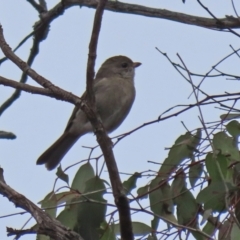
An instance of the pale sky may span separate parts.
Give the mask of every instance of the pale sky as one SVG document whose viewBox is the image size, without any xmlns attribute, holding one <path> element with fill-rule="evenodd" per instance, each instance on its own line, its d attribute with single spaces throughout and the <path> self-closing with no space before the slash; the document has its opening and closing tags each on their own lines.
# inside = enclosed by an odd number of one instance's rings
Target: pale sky
<svg viewBox="0 0 240 240">
<path fill-rule="evenodd" d="M 176 71 L 167 60 L 155 48 L 167 53 L 174 62 L 180 62 L 175 54 L 179 53 L 187 66 L 192 71 L 203 74 L 210 70 L 214 64 L 231 52 L 230 43 L 235 49 L 239 48 L 239 38 L 232 34 L 207 29 L 166 20 L 105 11 L 99 40 L 96 67 L 96 71 L 105 59 L 115 55 L 126 55 L 134 61 L 141 62 L 142 66 L 136 69 L 135 81 L 137 97 L 130 113 L 122 125 L 109 136 L 115 136 L 129 131 L 145 123 L 156 119 L 163 112 L 174 105 L 195 103 L 194 95 L 188 98 L 191 92 L 191 87 Z M 62 134 L 73 109 L 73 105 L 55 99 L 23 92 L 18 100 L 8 109 L 4 112 L 0 119 L 0 130 L 10 131 L 18 136 L 15 140 L 1 140 L 0 164 L 3 169 L 6 182 L 17 191 L 36 203 L 43 199 L 46 194 L 52 190 L 55 178 L 55 171 L 48 172 L 44 166 L 36 166 L 36 161 L 40 154 Z M 40 44 L 40 54 L 36 58 L 32 67 L 40 74 L 58 86 L 77 95 L 81 95 L 85 89 L 85 77 L 88 48 L 94 14 L 94 10 L 76 6 L 66 10 L 64 14 L 52 22 L 48 38 Z M 130 173 L 139 172 L 150 169 L 158 172 L 159 166 L 148 163 L 149 160 L 161 163 L 169 153 L 164 149 L 171 146 L 179 135 L 186 133 L 181 121 L 191 130 L 202 126 L 198 118 L 199 113 L 196 108 L 183 114 L 165 121 L 144 127 L 123 140 L 114 148 L 114 152 L 120 172 Z M 2 2 L 0 10 L 0 22 L 3 26 L 5 38 L 12 49 L 26 36 L 31 32 L 33 24 L 38 20 L 38 14 L 27 1 L 19 1 L 10 0 Z M 143 0 L 127 1 L 127 2 L 205 17 L 209 17 L 208 13 L 201 8 L 196 1 L 187 0 L 184 5 L 181 0 L 170 1 L 156 0 L 149 1 Z M 88 157 L 89 151 L 81 146 L 96 146 L 96 140 L 92 133 L 81 138 L 65 157 L 62 163 L 63 169 L 71 164 Z M 239 86 L 238 81 L 227 81 L 223 78 L 206 79 L 202 87 L 208 94 L 218 94 L 226 92 L 236 92 Z M 28 214 L 0 219 L 0 239 L 6 239 L 6 226 L 20 229 L 28 218 Z M 231 5 L 231 1 L 218 1 L 214 4 L 203 1 L 214 14 L 220 18 L 226 15 L 234 15 Z M 12 62 L 8 61 L 0 66 L 0 76 L 19 81 L 21 72 Z M 219 69 L 240 76 L 238 59 L 234 56 L 223 64 Z M 4 197 L 0 198 L 1 216 L 22 211 L 11 203 Z M 203 109 L 205 121 L 219 120 L 219 115 L 224 112 L 209 106 Z M 31 38 L 15 53 L 25 61 L 28 57 L 32 41 Z M 0 105 L 14 92 L 11 88 L 0 86 Z M 70 177 L 70 183 L 78 167 L 74 167 L 67 172 Z M 147 183 L 152 178 L 141 178 L 138 187 Z M 150 224 L 151 216 L 141 215 L 143 221 Z M 48 5 L 49 9 L 59 1 L 49 0 Z M 29 78 L 27 83 L 38 86 L 35 82 Z M 34 236 L 25 236 L 21 239 L 34 239 Z M 240 10 L 240 3 L 235 0 L 236 8 Z M 202 78 L 193 78 L 196 85 Z M 107 174 L 105 170 L 101 177 L 107 179 Z M 140 220 L 138 216 L 134 215 L 132 220 Z M 121 175 L 122 180 L 126 179 L 127 175 Z M 0 51 L 0 59 L 4 55 Z M 97 151 L 93 156 L 99 156 Z M 59 186 L 65 184 L 59 181 Z M 33 222 L 27 226 L 31 227 Z"/>
</svg>

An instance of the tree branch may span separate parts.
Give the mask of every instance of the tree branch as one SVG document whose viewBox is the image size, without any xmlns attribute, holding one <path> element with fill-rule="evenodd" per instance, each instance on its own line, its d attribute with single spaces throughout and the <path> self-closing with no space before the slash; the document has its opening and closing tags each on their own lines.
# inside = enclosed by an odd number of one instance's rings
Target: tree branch
<svg viewBox="0 0 240 240">
<path fill-rule="evenodd" d="M 28 66 L 31 66 L 34 60 L 38 54 L 39 52 L 39 48 L 40 42 L 47 38 L 49 31 L 50 24 L 48 23 L 41 22 L 41 26 L 39 26 L 37 22 L 34 26 L 34 31 L 27 36 L 19 45 L 17 48 L 21 46 L 25 41 L 28 37 L 33 36 L 33 41 L 32 46 L 27 62 Z M 18 88 L 12 95 L 12 96 L 7 99 L 0 107 L 0 117 L 4 111 L 16 100 L 20 97 L 21 92 Z M 20 83 L 25 83 L 27 80 L 28 75 L 24 71 L 20 79 Z M 46 5 L 44 9 L 44 7 L 40 5 L 37 6 L 42 9 L 39 9 L 40 13 L 41 12 L 40 16 L 40 20 L 47 10 Z M 33 0 L 29 0 L 30 3 L 34 5 L 35 2 Z"/>
<path fill-rule="evenodd" d="M 1 76 L 0 77 L 0 85 L 2 85 L 10 87 L 23 91 L 34 94 L 38 94 L 54 98 L 58 99 L 62 99 L 56 97 L 56 94 L 52 93 L 52 91 L 51 90 L 38 87 L 33 86 L 28 84 L 23 83 L 8 79 Z"/>
<path fill-rule="evenodd" d="M 11 132 L 1 131 L 0 129 L 0 139 L 15 139 L 16 137 L 16 135 Z"/>
<path fill-rule="evenodd" d="M 118 169 L 112 148 L 112 144 L 111 140 L 108 136 L 102 124 L 100 118 L 96 115 L 95 98 L 93 91 L 94 68 L 96 56 L 97 46 L 101 25 L 102 17 L 107 0 L 100 0 L 96 10 L 93 27 L 91 38 L 89 46 L 89 52 L 87 68 L 87 100 L 90 104 L 90 111 L 84 111 L 92 125 L 97 137 L 97 140 L 100 146 L 104 156 L 105 161 L 107 166 L 112 187 L 114 197 L 119 213 L 120 224 L 121 240 L 133 240 L 134 238 L 132 230 L 132 226 L 130 208 L 128 199 L 124 193 L 125 192 L 120 178 Z"/>
<path fill-rule="evenodd" d="M 120 13 L 124 13 L 149 17 L 164 19 L 181 23 L 212 29 L 216 29 L 221 30 L 231 28 L 240 28 L 240 19 L 232 16 L 227 16 L 224 18 L 214 19 L 190 15 L 171 11 L 163 9 L 157 9 L 135 4 L 130 4 L 117 1 L 115 2 L 109 1 L 106 5 L 105 10 L 107 10 Z M 98 1 L 96 0 L 66 0 L 59 3 L 54 7 L 46 13 L 44 15 L 38 24 L 40 25 L 44 23 L 49 23 L 59 16 L 66 9 L 76 5 L 92 8 L 96 8 Z"/>
<path fill-rule="evenodd" d="M 24 196 L 17 192 L 6 184 L 4 180 L 3 174 L 3 170 L 4 169 L 0 168 L 0 193 L 4 196 L 8 198 L 8 200 L 15 204 L 16 206 L 21 208 L 25 210 L 31 214 L 37 222 L 38 226 L 31 229 L 32 230 L 27 230 L 28 233 L 34 233 L 43 234 L 57 240 L 84 240 L 75 232 L 62 225 L 58 220 L 52 218 L 46 213 L 29 200 Z M 19 236 L 26 233 L 26 231 L 17 230 L 13 230 L 12 228 L 8 228 L 8 236 L 12 236 L 15 231 L 16 237 L 21 237 Z"/>
<path fill-rule="evenodd" d="M 48 80 L 42 76 L 40 75 L 35 71 L 25 62 L 21 59 L 13 52 L 4 39 L 2 26 L 0 24 L 0 47 L 3 52 L 8 59 L 9 59 L 19 67 L 23 72 L 29 76 L 39 84 L 48 90 L 49 91 L 44 91 L 39 88 L 28 85 L 24 86 L 26 84 L 22 83 L 17 83 L 13 81 L 5 81 L 8 80 L 2 77 L 1 76 L 1 81 L 12 86 L 14 85 L 18 87 L 19 88 L 21 87 L 22 89 L 31 91 L 34 93 L 43 94 L 48 95 L 57 99 L 59 99 L 72 103 L 76 105 L 80 105 L 82 102 L 79 98 L 71 93 L 64 90 L 58 87 L 53 84 Z"/>
</svg>

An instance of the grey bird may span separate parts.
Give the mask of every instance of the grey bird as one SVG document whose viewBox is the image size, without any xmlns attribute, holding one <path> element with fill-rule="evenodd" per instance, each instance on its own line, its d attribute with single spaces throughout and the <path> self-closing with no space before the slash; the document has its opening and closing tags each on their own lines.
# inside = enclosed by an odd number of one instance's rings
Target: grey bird
<svg viewBox="0 0 240 240">
<path fill-rule="evenodd" d="M 101 118 L 106 131 L 109 133 L 116 129 L 124 120 L 128 114 L 131 108 L 135 98 L 134 76 L 135 72 L 135 68 L 142 64 L 138 62 L 134 62 L 126 56 L 115 56 L 106 60 L 102 65 L 96 75 L 94 82 L 93 89 L 95 96 L 96 108 Z M 48 170 L 54 169 L 60 162 L 66 154 L 79 138 L 87 133 L 93 132 L 92 126 L 84 112 L 79 108 L 75 107 L 71 116 L 68 122 L 65 130 L 58 140 L 54 143 L 38 158 L 37 165 L 44 164 Z"/>
</svg>

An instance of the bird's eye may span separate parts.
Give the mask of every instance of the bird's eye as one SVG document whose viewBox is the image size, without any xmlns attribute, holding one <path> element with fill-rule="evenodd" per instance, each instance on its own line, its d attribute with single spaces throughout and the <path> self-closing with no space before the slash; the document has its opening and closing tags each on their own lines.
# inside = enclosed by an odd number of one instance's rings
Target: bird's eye
<svg viewBox="0 0 240 240">
<path fill-rule="evenodd" d="M 126 63 L 122 63 L 121 67 L 122 66 L 124 68 L 125 68 L 129 65 Z"/>
</svg>

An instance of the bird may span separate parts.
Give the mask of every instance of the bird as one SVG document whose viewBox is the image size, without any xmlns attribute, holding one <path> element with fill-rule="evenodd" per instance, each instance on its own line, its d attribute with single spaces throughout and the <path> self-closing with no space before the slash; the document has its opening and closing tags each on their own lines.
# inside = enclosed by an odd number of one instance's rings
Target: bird
<svg viewBox="0 0 240 240">
<path fill-rule="evenodd" d="M 136 93 L 134 83 L 135 68 L 136 68 L 142 64 L 139 62 L 133 62 L 129 57 L 119 55 L 121 56 L 115 56 L 108 59 L 103 63 L 97 73 L 93 83 L 93 91 L 95 96 L 96 110 L 100 116 L 104 127 L 108 133 L 109 133 L 119 127 L 129 113 L 134 101 Z M 86 115 L 79 107 L 75 106 L 71 116 L 63 133 L 38 159 L 36 163 L 38 165 L 44 164 L 48 170 L 52 170 L 57 167 L 66 154 L 77 141 L 81 137 L 86 134 L 93 132 L 92 126 Z M 86 96 L 86 91 L 82 96 Z"/>
</svg>

